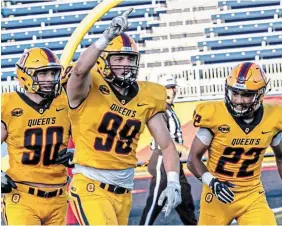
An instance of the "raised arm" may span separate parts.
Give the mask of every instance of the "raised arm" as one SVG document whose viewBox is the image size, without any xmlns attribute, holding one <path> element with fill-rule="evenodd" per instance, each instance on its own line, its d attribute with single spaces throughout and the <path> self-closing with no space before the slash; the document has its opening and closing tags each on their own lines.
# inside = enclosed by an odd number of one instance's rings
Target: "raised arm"
<svg viewBox="0 0 282 226">
<path fill-rule="evenodd" d="M 123 13 L 122 16 L 114 17 L 110 25 L 103 33 L 101 38 L 100 38 L 83 52 L 77 61 L 68 82 L 67 87 L 67 93 L 69 102 L 71 107 L 76 107 L 86 98 L 89 91 L 91 80 L 89 73 L 96 63 L 99 57 L 102 52 L 113 39 L 128 29 L 128 20 L 127 18 L 133 9 L 131 8 Z"/>
</svg>

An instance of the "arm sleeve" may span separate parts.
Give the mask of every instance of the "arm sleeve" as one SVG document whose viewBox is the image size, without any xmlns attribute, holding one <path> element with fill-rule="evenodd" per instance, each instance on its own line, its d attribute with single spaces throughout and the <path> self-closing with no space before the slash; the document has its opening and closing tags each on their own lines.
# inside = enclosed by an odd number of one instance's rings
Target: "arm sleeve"
<svg viewBox="0 0 282 226">
<path fill-rule="evenodd" d="M 282 140 L 282 131 L 278 133 L 273 139 L 271 143 L 271 146 L 275 147 L 275 146 L 279 145 Z"/>
<path fill-rule="evenodd" d="M 213 134 L 210 132 L 211 131 L 205 128 L 199 128 L 198 133 L 197 131 L 196 135 L 201 141 L 201 142 L 207 146 L 209 146 L 211 143 L 213 138 Z"/>
</svg>

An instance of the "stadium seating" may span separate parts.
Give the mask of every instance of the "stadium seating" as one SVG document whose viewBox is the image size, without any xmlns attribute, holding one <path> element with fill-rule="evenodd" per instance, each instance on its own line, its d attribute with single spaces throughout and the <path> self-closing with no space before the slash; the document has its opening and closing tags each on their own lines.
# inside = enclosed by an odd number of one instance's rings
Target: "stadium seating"
<svg viewBox="0 0 282 226">
<path fill-rule="evenodd" d="M 68 12 L 72 12 L 73 10 L 78 11 L 84 11 L 93 9 L 97 4 L 98 0 L 93 0 L 89 1 L 85 0 L 87 1 L 79 2 L 68 3 L 52 2 L 45 2 L 45 4 L 44 5 L 40 4 L 35 4 L 33 7 L 32 5 L 28 7 L 25 5 L 20 5 L 12 8 L 4 7 L 2 9 L 2 15 L 4 18 L 7 17 L 12 16 L 14 17 L 32 15 L 38 15 L 47 14 L 51 12 L 55 13 Z M 131 0 L 129 1 L 125 1 L 120 4 L 121 8 L 123 6 L 137 6 L 151 4 L 151 0 L 144 0 L 140 1 L 136 0 Z M 160 1 L 157 1 L 160 3 L 165 2 L 164 0 Z M 38 3 L 38 1 L 35 2 Z"/>
<path fill-rule="evenodd" d="M 262 20 L 267 19 L 276 19 L 273 17 L 281 17 L 282 15 L 282 8 L 280 7 L 276 7 L 273 9 L 267 9 L 255 11 L 245 11 L 245 10 L 241 12 L 224 13 L 213 15 L 212 16 L 212 21 L 215 23 L 217 23 L 219 19 L 221 21 L 219 22 L 230 23 L 244 21 Z"/>
<path fill-rule="evenodd" d="M 67 27 L 68 26 L 61 26 L 49 28 L 49 27 L 38 30 L 32 30 L 28 31 L 27 29 L 20 29 L 23 31 L 14 31 L 10 33 L 10 32 L 6 31 L 2 32 L 2 36 L 1 38 L 2 42 L 6 42 L 9 40 L 21 41 L 28 40 L 32 40 L 35 36 L 37 40 L 38 39 L 48 39 L 52 38 L 69 37 L 74 31 L 78 25 L 79 24 L 75 24 L 75 25 Z M 151 27 L 146 21 L 130 21 L 131 25 L 128 31 L 140 30 L 147 29 Z M 89 30 L 88 34 L 101 34 L 109 25 L 109 23 L 97 23 L 97 25 L 95 25 Z"/>
<path fill-rule="evenodd" d="M 193 56 L 191 57 L 191 61 L 194 65 L 198 64 L 198 62 L 201 64 L 208 64 L 221 63 L 247 61 L 253 61 L 258 60 L 257 58 L 261 59 L 260 60 L 264 59 L 277 58 L 282 58 L 282 46 L 279 46 L 281 47 L 267 49 L 263 48 L 258 50 L 253 50 L 247 51 L 243 50 L 236 52 L 213 53 L 208 54 L 204 54 Z"/>
<path fill-rule="evenodd" d="M 224 1 L 219 1 L 218 4 L 219 8 L 222 9 L 226 10 L 229 9 L 239 9 L 250 8 L 254 8 L 270 6 L 280 6 L 280 0 L 241 0 L 228 0 Z"/>
<path fill-rule="evenodd" d="M 272 32 L 273 31 L 282 31 L 282 21 L 277 21 L 277 19 L 275 23 L 275 21 L 271 22 L 258 23 L 252 24 L 245 24 L 229 26 L 220 26 L 211 28 L 207 28 L 205 29 L 205 33 L 207 37 L 211 37 L 211 33 L 214 36 L 230 36 L 234 35 L 247 34 L 259 33 L 268 32 L 270 28 Z"/>
<path fill-rule="evenodd" d="M 15 54 L 20 54 L 24 52 L 24 50 L 29 48 L 36 47 L 47 47 L 53 50 L 63 50 L 68 40 L 68 38 L 61 39 L 57 39 L 53 38 L 55 39 L 49 39 L 48 41 L 44 41 L 44 39 L 36 41 L 31 42 L 29 41 L 21 42 L 17 42 L 17 46 L 13 43 L 8 43 L 2 44 L 1 51 L 2 56 L 6 55 Z M 82 40 L 81 44 L 80 42 L 80 47 L 83 48 L 87 47 L 97 40 L 99 36 L 95 35 L 88 35 L 87 39 Z M 142 42 L 142 37 L 141 39 L 140 34 L 135 31 L 136 32 L 127 32 L 138 42 Z"/>
<path fill-rule="evenodd" d="M 2 29 L 8 30 L 9 29 L 29 28 L 34 27 L 40 27 L 42 23 L 43 23 L 48 26 L 56 25 L 69 24 L 79 23 L 87 14 L 87 12 L 77 12 L 75 15 L 72 13 L 57 15 L 56 14 L 50 15 L 49 14 L 45 15 L 35 16 L 37 17 L 31 16 L 24 17 L 22 18 L 4 19 L 3 18 L 1 23 Z M 129 18 L 143 18 L 145 14 L 148 14 L 148 16 L 157 16 L 159 12 L 154 12 L 154 8 L 150 7 L 150 4 L 149 6 L 135 9 L 129 16 Z M 110 11 L 106 14 L 103 16 L 102 20 L 111 20 L 112 18 L 117 16 L 121 14 L 121 10 L 117 10 L 113 11 Z"/>
<path fill-rule="evenodd" d="M 8 76 L 14 77 L 15 76 L 14 71 L 14 68 L 16 63 L 19 59 L 20 55 L 18 55 L 14 58 L 2 58 L 1 62 L 2 72 L 1 81 L 5 81 L 6 80 Z M 76 61 L 78 58 L 80 54 L 80 52 L 76 52 L 73 58 L 73 61 Z M 6 68 L 10 68 L 10 70 L 4 71 L 2 70 Z M 61 55 L 61 54 L 57 54 L 59 58 Z M 11 69 L 12 67 L 13 69 Z"/>
<path fill-rule="evenodd" d="M 175 65 L 184 65 L 190 62 L 194 65 L 203 64 L 214 64 L 247 60 L 277 58 L 281 56 L 282 34 L 282 17 L 280 2 L 276 0 L 228 1 L 221 1 L 197 7 L 193 4 L 184 0 L 182 5 L 165 0 L 132 0 L 125 1 L 118 7 L 113 9 L 106 14 L 101 21 L 97 22 L 86 35 L 78 47 L 74 60 L 78 57 L 80 52 L 94 42 L 106 28 L 113 17 L 119 15 L 130 6 L 134 6 L 134 10 L 130 16 L 130 29 L 128 33 L 137 41 L 141 54 L 146 54 L 141 59 L 141 68 L 148 71 L 143 77 L 147 79 L 149 74 L 154 74 L 152 68 L 159 68 Z M 10 1 L 14 6 L 2 7 L 2 29 L 1 44 L 2 57 L 1 61 L 3 81 L 9 76 L 14 76 L 14 64 L 25 49 L 33 47 L 48 47 L 54 50 L 60 55 L 73 31 L 84 17 L 100 0 L 75 0 L 70 3 L 65 1 L 53 1 L 42 3 L 31 2 L 27 5 L 25 1 Z M 221 22 L 217 25 L 212 23 Z"/>
<path fill-rule="evenodd" d="M 281 34 L 273 35 L 272 36 L 270 32 L 270 35 L 258 36 L 252 36 L 241 38 L 235 38 L 237 37 L 232 38 L 216 40 L 207 40 L 202 42 L 198 42 L 198 46 L 200 51 L 203 51 L 204 49 L 209 50 L 231 49 L 236 48 L 244 48 L 257 46 L 268 45 L 282 45 L 282 32 Z"/>
</svg>

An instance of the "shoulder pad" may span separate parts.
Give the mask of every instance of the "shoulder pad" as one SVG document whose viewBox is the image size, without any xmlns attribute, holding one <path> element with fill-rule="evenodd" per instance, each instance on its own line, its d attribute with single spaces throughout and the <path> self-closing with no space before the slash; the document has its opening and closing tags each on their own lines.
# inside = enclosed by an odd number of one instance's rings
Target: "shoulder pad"
<svg viewBox="0 0 282 226">
<path fill-rule="evenodd" d="M 216 106 L 214 106 L 218 103 L 212 102 L 206 102 L 197 105 L 193 115 L 194 125 L 196 127 L 208 128 L 212 128 L 213 124 L 213 119 L 215 111 Z"/>
</svg>

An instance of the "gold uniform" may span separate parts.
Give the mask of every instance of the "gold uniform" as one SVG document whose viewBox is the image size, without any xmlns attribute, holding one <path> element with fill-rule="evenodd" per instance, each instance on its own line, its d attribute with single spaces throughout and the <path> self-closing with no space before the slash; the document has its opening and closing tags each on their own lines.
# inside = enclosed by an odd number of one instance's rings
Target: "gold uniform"
<svg viewBox="0 0 282 226">
<path fill-rule="evenodd" d="M 223 101 L 200 104 L 197 106 L 194 116 L 194 124 L 195 126 L 209 129 L 213 135 L 213 139 L 208 150 L 208 156 L 207 167 L 209 171 L 221 181 L 229 181 L 237 187 L 231 189 L 235 195 L 234 201 L 228 205 L 221 202 L 212 194 L 211 190 L 208 186 L 204 185 L 201 197 L 199 224 L 230 224 L 233 219 L 237 220 L 238 224 L 276 224 L 274 215 L 268 205 L 264 194 L 264 190 L 260 179 L 262 163 L 266 149 L 270 145 L 273 138 L 276 134 L 282 130 L 282 122 L 281 118 L 282 110 L 282 106 L 276 105 L 265 105 L 257 111 L 254 121 L 250 124 L 242 123 L 241 119 L 235 118 L 229 113 Z"/>
<path fill-rule="evenodd" d="M 8 134 L 6 141 L 8 147 L 9 161 L 10 167 L 6 172 L 16 183 L 18 189 L 13 189 L 12 193 L 5 194 L 4 200 L 5 210 L 5 217 L 9 224 L 64 224 L 66 211 L 67 199 L 65 186 L 58 188 L 41 188 L 24 184 L 31 183 L 52 184 L 57 185 L 67 183 L 67 172 L 65 166 L 54 164 L 55 159 L 60 151 L 67 147 L 70 131 L 70 121 L 68 118 L 68 107 L 66 95 L 63 93 L 52 101 L 51 105 L 39 105 L 30 100 L 24 93 L 15 92 L 2 94 L 2 110 L 1 114 L 2 122 L 5 126 Z"/>
<path fill-rule="evenodd" d="M 76 150 L 73 162 L 80 165 L 100 169 L 119 170 L 136 167 L 137 163 L 136 152 L 138 141 L 147 121 L 159 112 L 164 112 L 166 108 L 166 92 L 165 88 L 158 84 L 147 82 L 139 82 L 135 83 L 136 92 L 129 93 L 125 99 L 118 98 L 118 93 L 116 93 L 98 72 L 92 72 L 92 80 L 89 93 L 87 97 L 77 108 L 70 110 L 69 114 L 71 119 L 73 136 Z M 123 194 L 116 194 L 106 191 L 108 188 L 99 188 L 99 182 L 85 177 L 81 174 L 74 174 L 71 186 L 71 193 L 73 197 L 72 207 L 77 217 L 81 224 L 127 224 L 129 214 L 131 205 L 131 192 Z M 93 214 L 95 207 L 104 209 L 104 215 L 98 211 Z M 108 201 L 108 199 L 118 207 L 114 211 Z M 118 209 L 125 205 L 129 206 L 121 211 Z M 88 184 L 92 184 L 94 187 L 89 188 Z M 117 217 L 118 222 L 114 221 Z"/>
</svg>

